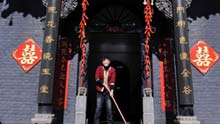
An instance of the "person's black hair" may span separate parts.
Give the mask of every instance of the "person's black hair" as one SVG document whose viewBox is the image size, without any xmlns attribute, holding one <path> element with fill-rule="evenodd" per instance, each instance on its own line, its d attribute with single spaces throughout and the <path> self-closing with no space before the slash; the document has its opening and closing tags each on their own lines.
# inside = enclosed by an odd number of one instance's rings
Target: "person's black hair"
<svg viewBox="0 0 220 124">
<path fill-rule="evenodd" d="M 102 62 L 107 59 L 110 61 L 112 61 L 108 58 L 110 57 L 105 57 L 107 56 L 103 57 L 102 56 L 101 62 Z"/>
</svg>

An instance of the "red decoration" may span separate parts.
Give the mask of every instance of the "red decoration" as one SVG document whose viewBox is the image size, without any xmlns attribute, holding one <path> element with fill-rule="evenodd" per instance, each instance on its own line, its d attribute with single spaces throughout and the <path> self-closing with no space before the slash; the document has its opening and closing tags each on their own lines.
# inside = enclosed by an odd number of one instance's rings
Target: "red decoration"
<svg viewBox="0 0 220 124">
<path fill-rule="evenodd" d="M 147 88 L 150 88 L 151 87 L 150 80 L 150 64 L 149 49 L 149 43 L 152 32 L 153 33 L 151 24 L 153 15 L 153 9 L 150 4 L 150 0 L 147 0 L 146 3 L 145 10 L 144 8 L 145 20 L 146 25 L 145 28 L 145 53 L 146 57 L 145 62 L 146 69 L 146 73 L 147 83 L 146 81 Z"/>
<path fill-rule="evenodd" d="M 82 52 L 80 64 L 81 65 L 80 78 L 81 76 L 80 81 L 80 87 L 84 86 L 83 85 L 83 83 L 85 75 L 85 70 L 86 54 L 86 42 L 87 42 L 85 34 L 85 28 L 87 24 L 86 22 L 88 19 L 88 17 L 86 15 L 87 6 L 89 6 L 89 4 L 87 0 L 83 0 L 81 6 L 82 4 L 82 18 L 80 22 L 80 29 L 79 33 L 80 43 L 80 47 Z"/>
<path fill-rule="evenodd" d="M 166 107 L 165 100 L 165 88 L 164 73 L 164 62 L 160 61 L 160 85 L 161 99 L 161 108 L 164 113 L 165 109 L 165 105 Z"/>
<path fill-rule="evenodd" d="M 195 66 L 193 67 L 197 68 L 204 76 L 216 62 L 219 58 L 218 54 L 206 43 L 205 42 L 205 41 L 201 39 L 191 48 L 190 55 L 190 59 L 191 63 Z"/>
<path fill-rule="evenodd" d="M 26 40 L 20 45 L 12 52 L 12 56 L 20 67 L 24 70 L 25 73 L 28 73 L 41 59 L 42 50 L 41 49 L 37 43 L 31 38 L 29 38 Z"/>
<path fill-rule="evenodd" d="M 70 52 L 71 44 L 70 40 L 66 39 L 63 39 L 59 42 L 57 52 L 56 66 L 56 70 L 55 75 L 56 75 L 55 84 L 55 90 L 54 106 L 56 110 L 61 109 L 66 109 L 67 105 L 68 87 L 68 83 L 70 68 Z"/>
<path fill-rule="evenodd" d="M 165 40 L 161 42 L 160 47 L 160 51 L 159 49 L 160 55 L 160 77 L 161 101 L 161 108 L 163 112 L 169 110 L 174 110 L 174 88 L 175 90 L 174 84 L 174 80 L 175 78 L 173 76 L 174 71 L 173 70 L 173 56 L 172 54 L 168 54 L 173 52 L 172 46 L 170 40 Z"/>
</svg>

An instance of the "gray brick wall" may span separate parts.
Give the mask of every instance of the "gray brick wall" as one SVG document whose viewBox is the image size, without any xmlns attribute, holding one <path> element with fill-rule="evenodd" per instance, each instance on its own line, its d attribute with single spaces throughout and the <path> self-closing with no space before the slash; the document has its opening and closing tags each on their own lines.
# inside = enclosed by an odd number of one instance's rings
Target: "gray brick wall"
<svg viewBox="0 0 220 124">
<path fill-rule="evenodd" d="M 33 17 L 29 15 L 25 17 L 20 13 L 15 12 L 5 19 L 0 17 L 0 73 L 0 121 L 4 124 L 31 124 L 31 119 L 37 111 L 37 98 L 38 86 L 40 63 L 32 69 L 29 73 L 25 74 L 21 68 L 16 63 L 11 56 L 11 52 L 19 46 L 25 40 L 31 36 L 42 48 L 43 34 L 42 26 L 40 20 Z M 69 82 L 69 86 L 68 105 L 67 110 L 65 110 L 64 119 L 65 124 L 72 124 L 74 117 L 74 112 L 76 88 L 76 75 L 78 56 L 76 55 L 71 62 L 71 70 Z M 9 25 L 9 21 L 12 21 L 12 25 Z M 11 16 L 13 19 L 11 20 Z"/>
<path fill-rule="evenodd" d="M 161 107 L 161 101 L 160 86 L 160 71 L 159 62 L 158 58 L 154 55 L 152 57 L 152 64 L 153 62 L 152 68 L 153 74 L 153 78 L 152 83 L 153 81 L 153 87 L 154 103 L 154 112 L 155 120 L 155 124 L 165 124 L 166 121 L 165 116 L 166 116 L 164 112 L 162 112 Z"/>
<path fill-rule="evenodd" d="M 42 38 L 43 34 L 40 21 L 37 19 L 30 17 L 32 16 L 23 17 L 22 14 L 16 12 L 11 15 L 14 18 L 10 20 L 10 17 L 6 18 L 0 18 L 0 64 L 0 105 L 0 121 L 4 124 L 30 124 L 30 119 L 33 117 L 37 110 L 37 96 L 39 69 L 39 64 L 34 68 L 26 75 L 23 71 L 11 57 L 11 52 L 25 40 L 29 37 L 33 37 L 37 43 L 41 46 L 43 37 Z M 13 21 L 11 26 L 8 25 L 10 21 Z"/>
<path fill-rule="evenodd" d="M 68 91 L 68 95 L 67 108 L 64 113 L 64 124 L 73 124 L 75 119 L 75 113 L 76 97 L 76 92 L 77 88 L 76 90 L 77 80 L 77 74 L 78 64 L 77 66 L 78 60 L 78 55 L 79 54 L 75 55 L 73 59 L 71 61 L 70 75 L 69 82 Z"/>
<path fill-rule="evenodd" d="M 199 71 L 197 71 L 193 66 L 192 68 L 193 84 L 194 88 L 195 106 L 195 113 L 197 116 L 200 121 L 201 119 L 201 124 L 219 124 L 220 122 L 220 103 L 220 98 L 219 100 L 220 92 L 220 85 L 219 80 L 220 82 L 220 71 L 219 60 L 210 70 L 204 77 Z M 190 47 L 191 47 L 198 42 L 197 41 L 201 38 L 205 40 L 207 44 L 209 44 L 219 55 L 220 41 L 220 34 L 219 36 L 220 30 L 220 14 L 215 14 L 217 15 L 210 15 L 209 18 L 198 18 L 190 23 L 189 24 L 189 31 Z"/>
</svg>

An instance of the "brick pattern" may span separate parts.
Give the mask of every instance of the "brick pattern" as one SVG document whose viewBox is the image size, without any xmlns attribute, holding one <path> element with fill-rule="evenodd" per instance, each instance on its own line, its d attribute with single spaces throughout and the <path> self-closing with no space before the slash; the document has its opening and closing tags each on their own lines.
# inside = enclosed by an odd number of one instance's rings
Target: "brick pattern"
<svg viewBox="0 0 220 124">
<path fill-rule="evenodd" d="M 219 84 L 220 76 L 220 71 L 219 60 L 210 70 L 204 77 L 198 70 L 196 70 L 193 66 L 192 68 L 193 84 L 194 88 L 195 106 L 195 114 L 201 122 L 201 124 L 219 124 L 220 120 L 219 116 L 220 114 L 220 98 L 219 100 L 220 92 L 220 82 Z M 210 15 L 208 19 L 201 17 L 203 18 L 198 18 L 190 23 L 189 24 L 189 31 L 190 47 L 191 47 L 198 42 L 197 41 L 201 38 L 205 40 L 207 44 L 209 44 L 219 55 L 220 41 L 220 26 L 218 22 L 220 22 L 220 14 L 215 14 L 217 15 Z"/>
<path fill-rule="evenodd" d="M 27 38 L 32 37 L 40 46 L 42 49 L 43 34 L 42 25 L 39 19 L 34 18 L 30 16 L 24 17 L 20 13 L 15 13 L 11 15 L 14 18 L 12 19 L 9 17 L 5 19 L 0 18 L 0 57 L 1 55 L 0 62 L 0 94 L 0 121 L 4 124 L 31 124 L 31 119 L 37 111 L 37 95 L 38 91 L 39 75 L 40 63 L 36 66 L 26 75 L 23 71 L 11 57 L 11 52 Z M 65 124 L 72 124 L 74 121 L 74 110 L 75 102 L 76 86 L 77 66 L 78 56 L 75 56 L 71 62 L 71 70 L 69 82 L 69 86 L 68 105 L 67 109 L 64 113 L 64 120 Z M 12 24 L 10 27 L 9 23 L 11 20 Z"/>
<path fill-rule="evenodd" d="M 165 124 L 166 121 L 165 116 L 166 116 L 164 112 L 162 112 L 161 105 L 161 101 L 160 86 L 160 71 L 158 58 L 154 55 L 152 56 L 152 60 L 153 66 L 152 64 L 153 78 L 153 88 L 154 104 L 154 110 L 155 124 Z"/>
<path fill-rule="evenodd" d="M 67 106 L 67 110 L 65 110 L 64 115 L 64 124 L 73 124 L 75 119 L 75 114 L 76 98 L 76 92 L 77 78 L 78 60 L 78 53 L 77 56 L 76 54 L 72 60 L 71 59 L 70 76 L 68 90 L 68 97 Z"/>
<path fill-rule="evenodd" d="M 37 43 L 41 46 L 42 42 L 41 44 L 43 34 L 42 29 L 40 25 L 41 24 L 39 20 L 31 17 L 32 16 L 23 17 L 22 14 L 16 13 L 11 15 L 14 19 L 10 20 L 12 18 L 5 18 L 7 19 L 0 18 L 0 44 L 1 42 L 0 49 L 0 78 L 0 121 L 4 124 L 30 124 L 30 120 L 34 115 L 37 111 L 37 99 L 38 79 L 40 63 L 36 66 L 26 75 L 23 71 L 11 57 L 11 52 L 20 44 L 29 37 L 33 37 Z M 12 21 L 12 26 L 8 26 L 10 21 Z"/>
</svg>

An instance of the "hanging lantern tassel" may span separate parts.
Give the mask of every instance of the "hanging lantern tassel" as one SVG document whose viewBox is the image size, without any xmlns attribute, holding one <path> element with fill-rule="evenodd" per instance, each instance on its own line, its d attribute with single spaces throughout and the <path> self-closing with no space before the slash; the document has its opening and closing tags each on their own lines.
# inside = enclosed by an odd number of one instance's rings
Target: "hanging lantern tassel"
<svg viewBox="0 0 220 124">
<path fill-rule="evenodd" d="M 85 32 L 85 28 L 87 24 L 86 22 L 88 19 L 87 15 L 86 14 L 87 6 L 88 8 L 89 4 L 87 0 L 83 0 L 81 6 L 82 4 L 82 19 L 81 19 L 79 27 L 80 27 L 79 34 L 80 41 L 81 55 L 82 53 L 80 63 L 81 67 L 80 74 L 80 87 L 83 87 L 84 80 L 85 78 L 85 73 L 86 75 L 85 71 L 86 57 L 86 45 L 87 41 Z"/>
<path fill-rule="evenodd" d="M 150 64 L 149 49 L 149 43 L 152 32 L 153 33 L 151 24 L 153 15 L 153 9 L 151 5 L 150 4 L 150 0 L 146 0 L 146 3 L 144 11 L 145 17 L 145 24 L 146 22 L 145 30 L 145 56 L 146 56 L 145 60 L 146 76 L 147 80 L 146 84 L 147 88 L 151 88 L 150 75 L 150 66 L 151 62 Z"/>
</svg>

